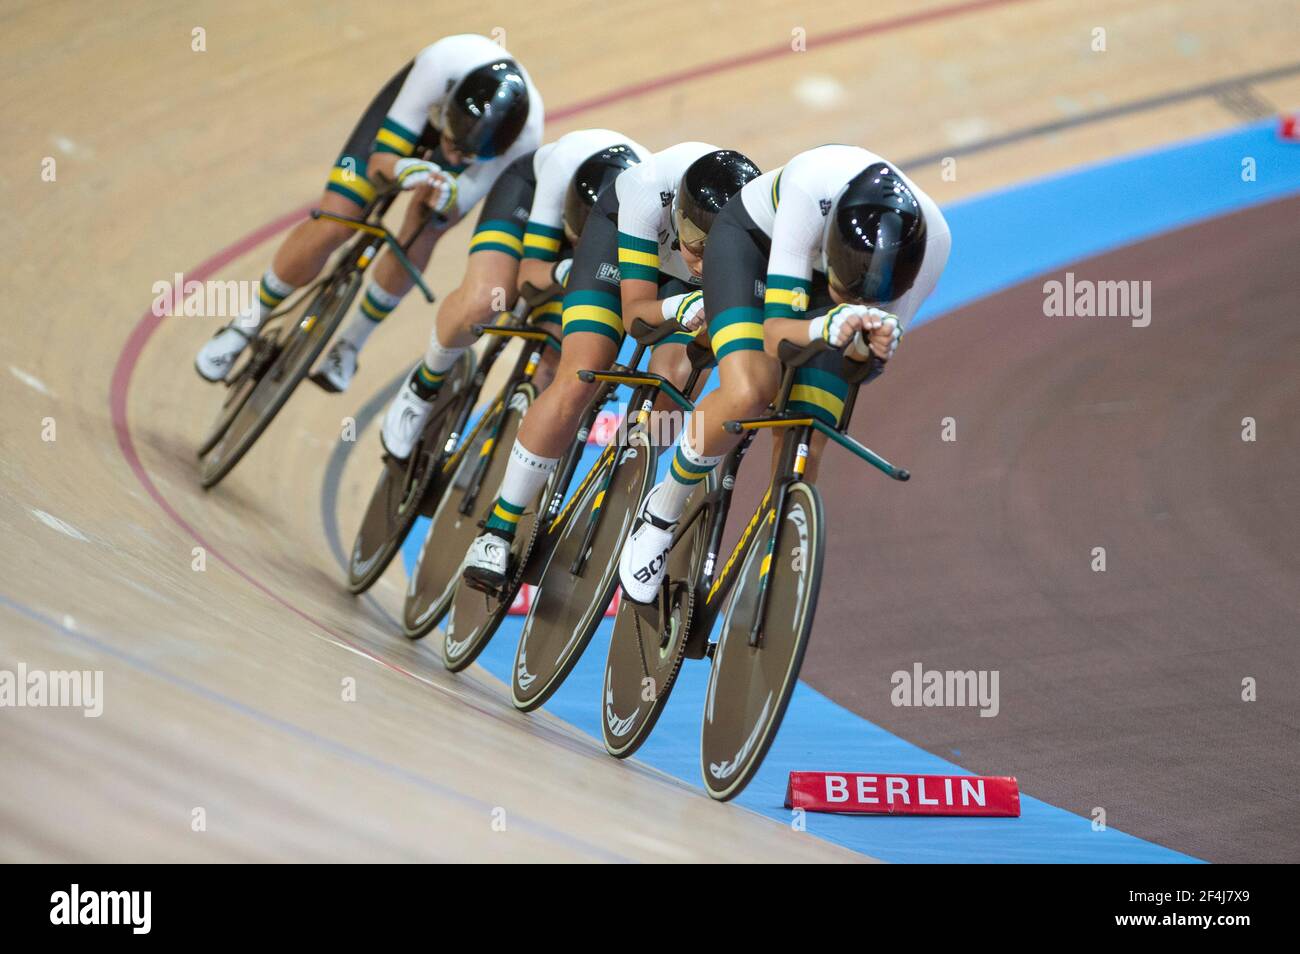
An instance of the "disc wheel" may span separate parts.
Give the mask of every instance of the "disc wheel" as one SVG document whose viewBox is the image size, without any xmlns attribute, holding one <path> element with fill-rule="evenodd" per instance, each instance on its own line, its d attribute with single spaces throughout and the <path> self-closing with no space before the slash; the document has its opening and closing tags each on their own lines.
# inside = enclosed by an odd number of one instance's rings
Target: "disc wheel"
<svg viewBox="0 0 1300 954">
<path fill-rule="evenodd" d="M 521 517 L 517 526 L 509 560 L 511 575 L 505 586 L 496 594 L 488 594 L 467 585 L 458 585 L 453 595 L 450 609 L 444 621 L 443 661 L 448 671 L 459 672 L 470 666 L 486 647 L 508 613 L 521 588 L 526 569 L 541 535 L 541 528 L 537 518 L 540 509 L 553 491 L 554 474 Z"/>
<path fill-rule="evenodd" d="M 490 497 L 503 479 L 512 445 L 525 412 L 537 396 L 532 384 L 522 383 L 511 392 L 508 401 L 499 401 L 484 413 L 488 416 L 475 431 L 473 438 L 444 465 L 451 474 L 434 512 L 415 567 L 410 575 L 403 612 L 403 633 L 411 639 L 419 639 L 431 632 L 449 611 L 459 581 L 463 558 L 479 531 L 478 523 L 483 509 L 494 501 Z M 476 470 L 485 455 L 490 458 L 480 483 L 475 507 L 468 513 L 461 513 Z M 495 439 L 488 443 L 499 424 L 501 428 Z"/>
<path fill-rule="evenodd" d="M 668 582 L 667 618 L 663 611 L 663 599 L 656 608 L 640 607 L 628 600 L 620 602 L 607 657 L 601 700 L 602 737 L 608 754 L 620 759 L 630 757 L 649 736 L 665 706 L 682 664 L 693 614 L 695 589 L 705 559 L 710 510 L 703 510 L 669 553 L 666 578 Z M 683 512 L 690 514 L 717 480 L 712 474 L 694 491 Z"/>
<path fill-rule="evenodd" d="M 557 690 L 577 662 L 601 622 L 617 588 L 619 555 L 655 475 L 656 453 L 643 431 L 634 430 L 623 447 L 607 450 L 579 488 L 565 514 L 541 576 L 521 634 L 512 675 L 512 702 L 524 712 L 541 706 Z M 592 515 L 600 510 L 600 520 L 577 574 L 573 572 Z M 606 490 L 606 482 L 616 461 L 613 477 Z"/>
<path fill-rule="evenodd" d="M 307 374 L 343 319 L 361 284 L 362 274 L 354 269 L 325 285 L 299 321 L 284 323 L 279 340 L 279 351 L 261 376 L 257 378 L 231 417 L 225 429 L 203 457 L 200 469 L 200 481 L 204 488 L 212 488 L 231 471 L 254 444 Z M 223 406 L 223 414 L 230 406 L 231 394 Z"/>
<path fill-rule="evenodd" d="M 800 481 L 789 486 L 779 514 L 771 509 L 764 519 L 764 530 L 746 554 L 722 622 L 722 632 L 714 653 L 701 730 L 701 765 L 704 784 L 711 798 L 727 801 L 740 793 L 758 770 L 775 737 L 796 684 L 813 621 L 823 557 L 822 508 L 816 490 Z M 759 645 L 750 646 L 751 625 L 755 615 L 760 579 L 765 572 L 770 593 Z"/>
<path fill-rule="evenodd" d="M 437 479 L 440 461 L 461 405 L 461 396 L 472 380 L 474 372 L 473 351 L 465 351 L 459 359 L 453 371 L 438 393 L 437 401 L 408 459 L 400 462 L 384 454 L 380 474 L 359 527 L 348 562 L 348 589 L 355 594 L 361 594 L 380 578 L 404 542 L 427 496 L 440 493 L 444 483 Z"/>
</svg>

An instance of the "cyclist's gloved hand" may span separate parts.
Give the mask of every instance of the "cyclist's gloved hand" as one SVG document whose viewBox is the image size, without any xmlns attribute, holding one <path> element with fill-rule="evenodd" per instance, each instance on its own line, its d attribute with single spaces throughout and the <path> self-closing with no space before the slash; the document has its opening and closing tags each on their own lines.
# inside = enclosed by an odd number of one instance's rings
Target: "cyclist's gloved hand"
<svg viewBox="0 0 1300 954">
<path fill-rule="evenodd" d="M 449 215 L 455 207 L 458 194 L 457 181 L 455 177 L 445 172 L 441 171 L 427 182 L 424 187 L 428 194 L 422 197 L 427 206 L 439 214 L 445 216 Z"/>
<path fill-rule="evenodd" d="M 878 308 L 869 308 L 870 315 L 863 330 L 855 334 L 848 350 L 850 357 L 864 361 L 874 354 L 882 360 L 887 361 L 893 357 L 901 337 L 901 331 L 897 317 Z"/>
<path fill-rule="evenodd" d="M 435 163 L 415 158 L 401 158 L 396 161 L 394 168 L 394 174 L 397 182 L 403 190 L 411 189 L 428 182 L 436 175 L 442 172 L 442 168 Z"/>
<path fill-rule="evenodd" d="M 673 296 L 662 301 L 662 315 L 665 320 L 675 319 L 683 328 L 693 331 L 701 327 L 705 320 L 703 297 L 701 291 L 697 290 Z"/>
<path fill-rule="evenodd" d="M 568 277 L 572 267 L 572 258 L 566 258 L 556 262 L 552 270 L 552 281 L 561 286 L 566 286 Z"/>
<path fill-rule="evenodd" d="M 808 323 L 808 342 L 820 340 L 827 342 L 831 347 L 841 348 L 850 343 L 855 333 L 864 328 L 867 322 L 867 315 L 870 310 L 866 305 L 840 304 L 831 308 L 823 315 L 811 319 Z"/>
</svg>

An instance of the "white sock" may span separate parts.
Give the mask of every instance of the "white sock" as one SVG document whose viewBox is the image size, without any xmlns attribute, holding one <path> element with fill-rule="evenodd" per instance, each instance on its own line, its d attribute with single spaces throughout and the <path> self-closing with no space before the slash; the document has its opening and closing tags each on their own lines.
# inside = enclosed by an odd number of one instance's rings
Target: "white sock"
<svg viewBox="0 0 1300 954">
<path fill-rule="evenodd" d="M 244 309 L 231 324 L 250 336 L 256 333 L 274 310 L 296 287 L 280 279 L 269 266 L 260 280 L 257 300 L 248 308 Z"/>
<path fill-rule="evenodd" d="M 681 517 L 691 493 L 723 459 L 723 456 L 710 457 L 697 454 L 688 442 L 690 427 L 688 421 L 678 442 L 666 476 L 657 486 L 648 506 L 649 512 L 659 519 L 671 523 L 677 522 Z"/>
<path fill-rule="evenodd" d="M 462 347 L 444 347 L 438 340 L 436 326 L 430 336 L 430 342 L 423 359 L 426 367 L 435 374 L 443 374 L 453 366 L 460 355 L 466 349 Z"/>
<path fill-rule="evenodd" d="M 500 534 L 513 535 L 516 525 L 527 506 L 534 501 L 549 477 L 557 467 L 558 458 L 546 458 L 530 453 L 517 439 L 512 448 L 506 471 L 492 512 L 485 525 L 488 530 Z"/>
<path fill-rule="evenodd" d="M 520 441 L 516 440 L 512 448 L 510 457 L 500 490 L 499 496 L 514 504 L 525 505 L 533 501 L 537 494 L 558 465 L 559 458 L 548 458 L 533 454 L 524 447 Z"/>
<path fill-rule="evenodd" d="M 402 300 L 402 296 L 389 293 L 376 282 L 372 282 L 358 303 L 348 324 L 341 333 L 341 339 L 351 344 L 359 352 L 364 346 L 370 335 L 382 321 Z"/>
</svg>

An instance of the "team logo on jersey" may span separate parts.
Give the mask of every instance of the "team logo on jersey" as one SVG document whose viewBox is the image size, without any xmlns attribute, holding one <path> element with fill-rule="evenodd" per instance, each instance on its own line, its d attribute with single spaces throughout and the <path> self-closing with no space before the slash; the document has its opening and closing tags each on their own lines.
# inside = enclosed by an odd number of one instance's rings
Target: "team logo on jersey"
<svg viewBox="0 0 1300 954">
<path fill-rule="evenodd" d="M 620 285 L 620 275 L 618 266 L 610 263 L 600 263 L 597 270 L 596 279 L 616 285 Z"/>
<path fill-rule="evenodd" d="M 829 199 L 823 199 L 819 201 L 820 210 L 823 217 L 827 216 L 832 206 L 832 201 Z"/>
<path fill-rule="evenodd" d="M 809 306 L 809 294 L 807 290 L 802 288 L 797 288 L 792 291 L 790 304 L 792 309 L 800 312 L 807 311 Z"/>
<path fill-rule="evenodd" d="M 661 206 L 667 208 L 672 201 L 674 196 L 672 191 L 660 191 Z"/>
<path fill-rule="evenodd" d="M 754 295 L 756 299 L 761 300 L 765 299 L 766 291 L 766 283 L 760 280 L 755 280 L 754 285 Z"/>
<path fill-rule="evenodd" d="M 520 206 L 515 209 L 513 213 L 513 217 L 518 220 L 525 223 L 529 220 L 530 214 L 530 210 Z"/>
</svg>

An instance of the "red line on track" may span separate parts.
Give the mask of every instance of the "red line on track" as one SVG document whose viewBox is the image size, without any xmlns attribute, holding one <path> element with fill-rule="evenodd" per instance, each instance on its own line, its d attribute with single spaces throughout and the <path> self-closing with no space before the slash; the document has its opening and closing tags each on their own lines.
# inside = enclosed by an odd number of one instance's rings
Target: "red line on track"
<svg viewBox="0 0 1300 954">
<path fill-rule="evenodd" d="M 133 329 L 120 352 L 111 378 L 109 398 L 111 417 L 119 448 L 138 481 L 169 519 L 220 562 L 263 594 L 331 637 L 389 669 L 415 679 L 419 677 L 343 636 L 262 583 L 215 548 L 175 509 L 157 487 L 139 457 L 129 427 L 128 398 L 134 370 L 144 349 L 163 320 L 147 310 Z M 611 104 L 686 83 L 693 80 L 766 61 L 791 52 L 788 43 L 708 63 L 609 92 L 553 111 L 547 118 L 557 122 Z M 811 38 L 809 50 L 1014 3 L 1024 0 L 973 0 L 847 28 Z M 186 272 L 187 279 L 204 282 L 230 263 L 304 219 L 313 205 L 307 205 L 281 216 L 246 235 Z M 501 715 L 463 700 L 474 708 L 495 719 Z"/>
<path fill-rule="evenodd" d="M 702 64 L 633 85 L 625 86 L 561 108 L 548 114 L 547 120 L 560 121 L 594 109 L 687 83 L 702 78 L 750 66 L 792 54 L 790 43 L 786 43 Z M 846 28 L 822 34 L 814 34 L 808 38 L 808 51 L 813 52 L 821 48 L 871 36 L 892 32 L 921 24 L 1016 3 L 1025 0 L 969 0 L 964 2 Z"/>
</svg>

